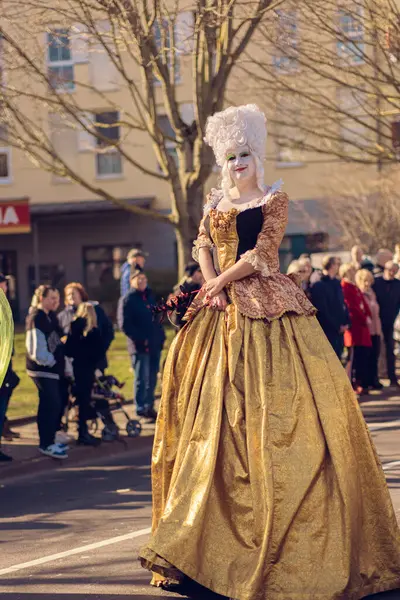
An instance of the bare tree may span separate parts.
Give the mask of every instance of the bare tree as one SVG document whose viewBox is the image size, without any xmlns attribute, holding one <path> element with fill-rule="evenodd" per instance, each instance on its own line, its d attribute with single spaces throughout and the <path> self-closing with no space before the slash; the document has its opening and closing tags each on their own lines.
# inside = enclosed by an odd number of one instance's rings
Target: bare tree
<svg viewBox="0 0 400 600">
<path fill-rule="evenodd" d="M 243 80 L 248 82 L 249 90 L 260 95 L 269 108 L 270 133 L 274 138 L 276 148 L 275 157 L 282 152 L 281 160 L 289 159 L 323 163 L 345 160 L 362 164 L 376 164 L 380 171 L 383 166 L 395 163 L 400 155 L 400 10 L 397 0 L 305 0 L 295 3 L 288 0 L 269 13 L 258 29 L 254 40 L 262 51 L 247 57 L 247 61 L 241 61 L 240 69 L 247 75 Z"/>
<path fill-rule="evenodd" d="M 171 2 L 138 0 L 10 0 L 3 3 L 0 28 L 4 77 L 0 91 L 2 118 L 0 138 L 23 151 L 38 167 L 75 182 L 97 195 L 135 213 L 172 224 L 176 231 L 180 272 L 189 258 L 191 242 L 195 236 L 202 209 L 204 185 L 214 166 L 213 157 L 203 141 L 207 117 L 222 108 L 228 80 L 272 4 L 272 0 L 199 0 L 193 5 L 184 5 L 182 0 Z M 95 184 L 63 150 L 63 135 L 75 130 L 98 156 L 114 154 L 146 175 L 164 180 L 168 186 L 171 200 L 171 212 L 167 215 L 156 210 L 129 205 L 109 192 L 107 187 Z M 68 60 L 58 68 L 51 67 L 46 60 L 46 53 L 57 52 L 70 59 L 71 46 L 76 65 L 100 54 L 111 66 L 120 87 L 129 91 L 129 104 L 120 106 L 118 97 L 92 84 L 79 68 L 71 69 Z M 134 140 L 145 136 L 152 144 L 160 167 L 159 171 L 140 160 L 140 150 Z M 177 83 L 182 70 L 182 76 L 190 78 L 193 110 L 183 110 Z M 95 106 L 100 106 L 116 119 L 96 117 Z"/>
<path fill-rule="evenodd" d="M 361 177 L 361 172 L 357 174 L 357 168 L 361 171 L 363 167 L 356 167 L 355 177 L 351 180 L 345 172 L 329 177 L 327 172 L 325 182 L 319 189 L 320 197 L 318 204 L 319 214 L 315 222 L 307 209 L 307 202 L 296 202 L 296 207 L 298 218 L 307 222 L 309 228 L 315 232 L 320 231 L 321 225 L 329 234 L 331 247 L 350 249 L 354 244 L 361 245 L 367 254 L 374 255 L 378 249 L 383 247 L 393 249 L 400 240 L 400 175 L 394 171 L 384 178 L 378 173 L 373 177 Z"/>
</svg>

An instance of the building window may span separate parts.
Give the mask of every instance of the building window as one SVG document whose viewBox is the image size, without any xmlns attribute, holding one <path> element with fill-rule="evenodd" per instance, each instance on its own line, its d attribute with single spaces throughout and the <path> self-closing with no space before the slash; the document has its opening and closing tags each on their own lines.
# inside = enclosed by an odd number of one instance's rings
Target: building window
<svg viewBox="0 0 400 600">
<path fill-rule="evenodd" d="M 11 183 L 11 149 L 6 147 L 0 147 L 0 184 L 4 184 Z"/>
<path fill-rule="evenodd" d="M 277 35 L 275 51 L 273 58 L 273 64 L 276 70 L 280 72 L 289 73 L 297 70 L 298 66 L 298 36 L 297 11 L 283 11 L 279 10 L 277 13 L 278 20 L 277 25 Z"/>
<path fill-rule="evenodd" d="M 96 113 L 94 123 L 97 134 L 96 141 L 96 176 L 102 178 L 110 178 L 121 175 L 122 171 L 122 161 L 120 152 L 116 146 L 120 141 L 120 126 L 119 122 L 120 118 L 119 112 L 115 111 Z"/>
<path fill-rule="evenodd" d="M 172 69 L 173 65 L 173 61 L 175 61 L 175 83 L 180 83 L 180 66 L 179 51 L 172 52 L 171 47 L 170 22 L 166 18 L 160 22 L 155 22 L 153 29 L 153 35 L 158 54 L 162 58 L 165 63 L 169 64 L 169 68 Z M 155 73 L 154 78 L 154 85 L 162 85 Z"/>
<path fill-rule="evenodd" d="M 39 265 L 39 284 L 49 285 L 56 288 L 61 292 L 65 288 L 66 282 L 65 267 L 61 264 L 55 264 L 51 265 Z M 28 268 L 28 285 L 30 292 L 32 296 L 38 284 L 35 280 L 35 267 L 31 264 Z"/>
<path fill-rule="evenodd" d="M 338 14 L 339 36 L 337 43 L 338 56 L 343 60 L 352 64 L 359 64 L 364 62 L 364 36 L 363 13 L 362 7 L 359 6 L 354 8 L 353 12 L 341 9 Z"/>
<path fill-rule="evenodd" d="M 84 276 L 85 286 L 90 296 L 102 301 L 111 300 L 118 296 L 119 290 L 119 282 L 121 275 L 121 268 L 126 260 L 126 256 L 132 247 L 141 248 L 142 244 L 138 243 L 129 243 L 131 244 L 92 246 L 83 248 L 83 256 Z"/>
<path fill-rule="evenodd" d="M 55 29 L 47 34 L 47 42 L 48 50 L 47 54 L 48 66 L 48 73 L 51 87 L 55 90 L 62 91 L 71 91 L 75 89 L 74 72 L 74 66 L 71 48 L 71 39 L 69 29 Z"/>
<path fill-rule="evenodd" d="M 399 119 L 393 122 L 392 123 L 391 127 L 392 133 L 392 143 L 397 159 L 400 160 L 400 117 Z"/>
<path fill-rule="evenodd" d="M 387 30 L 386 40 L 387 44 L 387 48 L 391 62 L 396 63 L 400 60 L 400 16 L 396 15 L 392 15 Z"/>
</svg>

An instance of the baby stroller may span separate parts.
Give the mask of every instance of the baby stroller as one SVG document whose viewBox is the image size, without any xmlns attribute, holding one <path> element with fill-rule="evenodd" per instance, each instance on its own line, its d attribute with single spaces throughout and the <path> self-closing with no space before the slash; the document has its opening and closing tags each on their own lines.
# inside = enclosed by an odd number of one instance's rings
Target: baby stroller
<svg viewBox="0 0 400 600">
<path fill-rule="evenodd" d="M 141 433 L 142 427 L 139 421 L 131 418 L 124 408 L 125 401 L 125 397 L 120 391 L 125 384 L 120 382 L 114 377 L 110 375 L 102 375 L 95 378 L 92 394 L 92 403 L 94 414 L 91 424 L 89 427 L 91 433 L 96 433 L 98 429 L 100 420 L 104 425 L 101 435 L 103 441 L 113 441 L 119 438 L 119 428 L 113 418 L 111 408 L 122 411 L 125 416 L 127 421 L 126 430 L 129 437 L 138 437 Z"/>
</svg>

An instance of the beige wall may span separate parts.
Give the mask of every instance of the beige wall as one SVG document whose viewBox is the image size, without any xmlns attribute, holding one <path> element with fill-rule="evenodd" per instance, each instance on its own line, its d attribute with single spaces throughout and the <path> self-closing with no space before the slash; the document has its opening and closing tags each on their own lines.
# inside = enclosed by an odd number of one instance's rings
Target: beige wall
<svg viewBox="0 0 400 600">
<path fill-rule="evenodd" d="M 169 209 L 169 188 L 163 181 L 142 173 L 138 169 L 124 161 L 122 174 L 112 179 L 97 179 L 95 173 L 95 155 L 93 151 L 79 151 L 77 139 L 69 137 L 64 149 L 66 158 L 88 181 L 95 188 L 99 187 L 119 198 L 130 198 L 150 195 L 156 197 L 156 208 Z M 12 150 L 12 184 L 0 184 L 0 199 L 26 196 L 30 197 L 32 203 L 66 202 L 96 199 L 96 194 L 75 183 L 57 182 L 52 174 L 39 169 L 17 150 Z M 334 161 L 321 164 L 317 156 L 305 155 L 300 164 L 282 166 L 274 157 L 276 152 L 273 140 L 268 139 L 268 162 L 266 166 L 266 179 L 269 184 L 280 178 L 284 179 L 285 189 L 293 200 L 320 198 L 326 186 L 327 179 L 343 172 L 343 166 Z M 81 89 L 75 93 L 78 105 L 86 108 L 90 111 L 109 110 L 112 105 L 120 106 L 122 110 L 122 118 L 131 118 L 132 104 L 128 90 L 117 81 L 113 91 L 104 91 L 104 101 L 90 91 Z M 157 161 L 146 133 L 132 131 L 125 139 L 124 144 L 134 160 L 138 160 L 148 169 L 157 170 Z M 86 62 L 75 65 L 75 77 L 82 82 L 91 82 L 94 72 L 107 79 L 103 72 L 111 68 L 106 57 L 98 54 L 91 54 Z M 181 67 L 181 83 L 177 85 L 178 98 L 183 103 L 190 103 L 191 96 L 190 57 L 183 57 Z M 249 96 L 251 88 L 242 86 L 240 80 L 233 78 L 230 86 L 229 95 L 234 95 L 236 102 L 250 102 L 256 100 L 263 106 L 262 95 Z M 370 167 L 354 169 L 350 166 L 345 168 L 350 177 L 367 177 L 374 174 L 374 168 Z M 38 32 L 34 47 L 42 46 L 42 59 L 45 54 L 43 33 Z M 41 112 L 40 117 L 45 123 L 47 118 L 45 109 L 32 105 L 31 110 L 32 117 L 37 109 Z M 132 64 L 132 77 L 139 81 L 139 75 Z M 271 110 L 270 102 L 266 102 L 268 118 Z M 250 51 L 258 52 L 256 44 Z"/>
</svg>

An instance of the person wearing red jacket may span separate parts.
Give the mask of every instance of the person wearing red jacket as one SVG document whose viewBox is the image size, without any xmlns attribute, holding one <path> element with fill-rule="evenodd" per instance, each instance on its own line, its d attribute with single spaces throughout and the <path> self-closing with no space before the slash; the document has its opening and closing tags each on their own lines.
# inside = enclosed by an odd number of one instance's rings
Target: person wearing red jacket
<svg viewBox="0 0 400 600">
<path fill-rule="evenodd" d="M 357 392 L 361 395 L 368 393 L 369 378 L 368 373 L 369 356 L 372 346 L 372 342 L 369 328 L 369 324 L 372 315 L 369 307 L 361 291 L 355 283 L 356 268 L 350 263 L 346 263 L 341 266 L 339 273 L 341 278 L 341 282 L 345 303 L 348 309 L 351 323 L 350 328 L 344 333 L 344 343 L 346 347 L 350 349 L 350 357 L 349 374 L 355 383 Z"/>
</svg>

